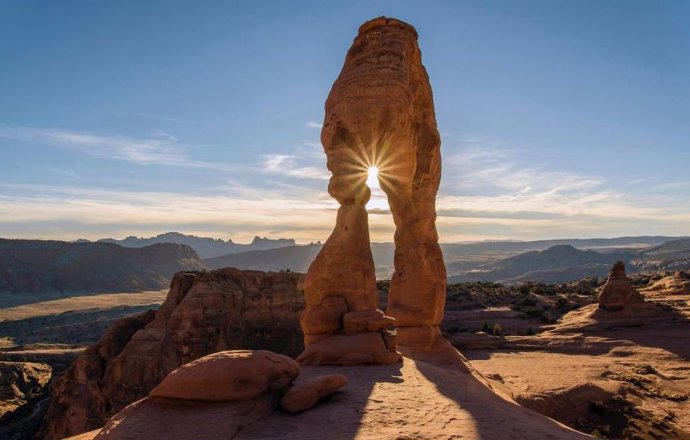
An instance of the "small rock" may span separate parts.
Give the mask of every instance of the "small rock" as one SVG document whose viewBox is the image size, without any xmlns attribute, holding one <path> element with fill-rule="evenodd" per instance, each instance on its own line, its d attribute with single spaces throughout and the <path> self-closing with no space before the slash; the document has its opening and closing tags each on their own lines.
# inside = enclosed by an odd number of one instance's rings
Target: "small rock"
<svg viewBox="0 0 690 440">
<path fill-rule="evenodd" d="M 345 376 L 341 375 L 327 375 L 305 380 L 296 384 L 287 391 L 280 403 L 281 407 L 286 411 L 290 413 L 297 413 L 302 412 L 311 408 L 318 403 L 319 400 L 335 392 L 346 384 L 347 380 Z"/>
<path fill-rule="evenodd" d="M 395 318 L 385 315 L 383 311 L 376 309 L 364 309 L 345 313 L 343 317 L 344 334 L 353 334 L 380 331 L 394 327 L 395 323 Z"/>
</svg>

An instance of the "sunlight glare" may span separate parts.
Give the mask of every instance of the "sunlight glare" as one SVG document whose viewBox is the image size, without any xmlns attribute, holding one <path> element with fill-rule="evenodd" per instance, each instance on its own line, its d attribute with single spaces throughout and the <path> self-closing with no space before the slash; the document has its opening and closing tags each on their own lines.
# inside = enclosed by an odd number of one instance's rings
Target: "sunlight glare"
<svg viewBox="0 0 690 440">
<path fill-rule="evenodd" d="M 373 166 L 368 169 L 368 177 L 366 181 L 367 186 L 371 189 L 378 188 L 379 188 L 378 173 L 379 172 L 378 167 L 374 166 Z"/>
</svg>

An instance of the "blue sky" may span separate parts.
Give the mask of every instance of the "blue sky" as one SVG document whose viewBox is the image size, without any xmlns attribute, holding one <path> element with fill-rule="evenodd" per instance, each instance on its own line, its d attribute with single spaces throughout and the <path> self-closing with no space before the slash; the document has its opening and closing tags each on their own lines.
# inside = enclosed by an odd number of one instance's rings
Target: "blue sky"
<svg viewBox="0 0 690 440">
<path fill-rule="evenodd" d="M 296 238 L 300 243 L 326 239 L 333 226 L 336 205 L 326 192 L 328 174 L 318 138 L 325 99 L 361 22 L 380 15 L 396 17 L 415 25 L 434 93 L 439 129 L 442 133 L 443 177 L 437 203 L 441 241 L 690 234 L 690 25 L 689 1 L 344 1 L 334 2 L 122 1 L 113 2 L 0 0 L 0 237 L 75 239 L 148 235 L 173 230 L 248 242 L 255 234 Z M 370 220 L 373 240 L 392 241 L 392 221 L 380 193 L 374 195 Z"/>
</svg>

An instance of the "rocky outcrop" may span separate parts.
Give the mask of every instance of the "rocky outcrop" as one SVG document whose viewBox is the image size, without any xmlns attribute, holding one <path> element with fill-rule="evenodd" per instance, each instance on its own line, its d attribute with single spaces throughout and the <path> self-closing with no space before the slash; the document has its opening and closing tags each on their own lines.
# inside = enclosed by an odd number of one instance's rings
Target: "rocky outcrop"
<svg viewBox="0 0 690 440">
<path fill-rule="evenodd" d="M 445 296 L 446 272 L 435 226 L 435 198 L 441 174 L 440 139 L 436 126 L 432 94 L 426 71 L 423 67 L 415 29 L 402 21 L 381 17 L 363 24 L 348 53 L 342 70 L 327 99 L 321 139 L 332 175 L 328 193 L 340 203 L 334 230 L 309 269 L 305 283 L 306 309 L 302 325 L 306 338 L 307 351 L 301 358 L 318 358 L 322 348 L 331 350 L 325 336 L 338 335 L 338 345 L 351 348 L 342 354 L 351 362 L 358 347 L 354 333 L 379 335 L 383 343 L 377 344 L 381 356 L 375 356 L 377 362 L 398 362 L 395 346 L 387 345 L 397 338 L 385 338 L 381 332 L 392 326 L 394 317 L 398 327 L 437 327 L 442 319 Z M 381 188 L 386 192 L 396 226 L 395 241 L 395 271 L 391 283 L 387 317 L 378 312 L 374 265 L 370 247 L 366 204 L 372 194 L 366 183 L 370 167 L 378 168 Z M 357 312 L 357 333 L 352 325 L 345 329 L 344 316 Z M 329 358 L 331 363 L 337 363 L 337 359 Z"/>
<path fill-rule="evenodd" d="M 3 404 L 0 408 L 0 417 L 2 417 L 9 408 L 19 406 L 25 403 L 33 397 L 41 394 L 42 388 L 46 386 L 51 376 L 51 367 L 45 364 L 25 362 L 0 362 L 0 400 Z"/>
<path fill-rule="evenodd" d="M 121 320 L 95 345 L 86 350 L 65 374 L 56 380 L 52 390 L 52 401 L 40 435 L 47 440 L 59 439 L 99 427 L 112 415 L 129 404 L 147 395 L 166 375 L 180 366 L 211 353 L 234 348 L 249 348 L 268 349 L 294 356 L 303 348 L 297 320 L 304 303 L 301 291 L 301 276 L 293 273 L 268 273 L 227 268 L 209 272 L 181 272 L 174 276 L 167 298 L 159 310 Z"/>
<path fill-rule="evenodd" d="M 626 275 L 624 262 L 618 261 L 612 268 L 599 296 L 599 308 L 609 312 L 618 312 L 623 310 L 628 307 L 643 303 L 644 301 L 642 297 L 632 285 Z"/>
<path fill-rule="evenodd" d="M 52 372 L 50 366 L 41 363 L 23 362 L 0 362 L 0 438 L 9 440 L 20 439 L 28 432 L 35 432 L 40 422 L 42 413 L 45 409 L 45 405 L 41 405 L 41 401 L 45 396 Z"/>
</svg>

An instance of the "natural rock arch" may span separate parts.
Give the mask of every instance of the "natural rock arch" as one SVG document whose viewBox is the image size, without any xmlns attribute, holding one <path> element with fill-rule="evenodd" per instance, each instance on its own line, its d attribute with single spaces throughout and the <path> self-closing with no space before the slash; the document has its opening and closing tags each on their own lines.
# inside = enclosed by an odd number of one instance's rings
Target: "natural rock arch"
<svg viewBox="0 0 690 440">
<path fill-rule="evenodd" d="M 327 166 L 332 173 L 328 193 L 340 203 L 334 230 L 309 269 L 305 282 L 306 309 L 301 320 L 306 349 L 299 359 L 305 363 L 387 363 L 399 361 L 395 333 L 390 331 L 394 317 L 402 345 L 431 346 L 438 335 L 445 300 L 446 272 L 435 226 L 435 199 L 441 175 L 440 138 L 436 125 L 431 87 L 422 62 L 415 29 L 402 21 L 381 17 L 363 24 L 348 53 L 342 70 L 327 99 L 321 139 L 327 158 Z M 391 283 L 387 316 L 379 311 L 374 264 L 370 248 L 367 203 L 372 195 L 367 185 L 368 169 L 374 165 L 378 168 L 381 189 L 386 193 L 395 225 L 395 271 Z M 358 331 L 347 325 L 354 321 L 359 322 Z"/>
</svg>

